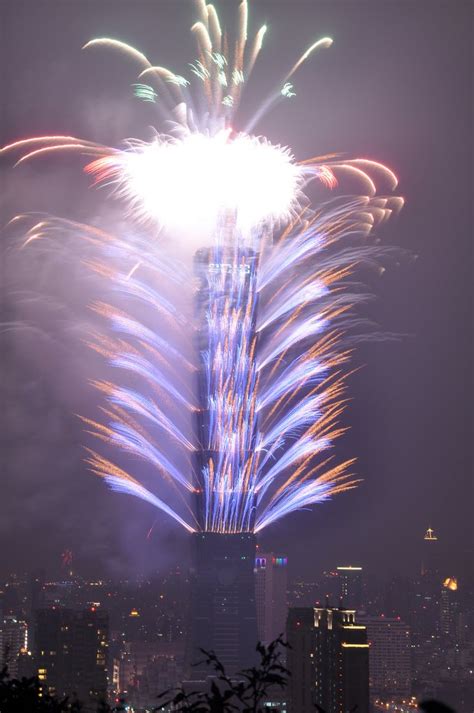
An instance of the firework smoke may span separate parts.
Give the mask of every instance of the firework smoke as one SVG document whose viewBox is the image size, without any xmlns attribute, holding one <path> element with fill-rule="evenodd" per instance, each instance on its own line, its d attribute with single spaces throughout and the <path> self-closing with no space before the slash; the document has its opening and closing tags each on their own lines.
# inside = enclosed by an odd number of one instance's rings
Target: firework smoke
<svg viewBox="0 0 474 713">
<path fill-rule="evenodd" d="M 90 338 L 90 346 L 106 359 L 111 377 L 93 382 L 102 397 L 103 421 L 84 418 L 87 429 L 100 440 L 119 449 L 133 466 L 119 465 L 100 452 L 88 451 L 88 464 L 113 490 L 146 500 L 188 530 L 225 533 L 258 532 L 290 512 L 313 505 L 357 484 L 349 473 L 353 461 L 333 464 L 330 448 L 343 429 L 337 424 L 345 403 L 344 375 L 350 352 L 343 335 L 358 323 L 352 310 L 365 296 L 355 290 L 350 278 L 358 265 L 376 265 L 383 251 L 369 240 L 373 229 L 400 207 L 403 199 L 376 194 L 379 183 L 391 192 L 398 182 L 391 170 L 369 159 L 344 160 L 336 155 L 296 162 L 290 150 L 249 133 L 278 99 L 293 97 L 292 77 L 313 52 L 331 46 L 330 37 L 316 41 L 297 61 L 276 90 L 262 104 L 242 132 L 233 126 L 243 89 L 261 49 L 265 26 L 248 42 L 248 12 L 245 0 L 239 9 L 239 32 L 232 48 L 212 5 L 198 4 L 200 17 L 192 29 L 198 44 L 198 58 L 190 67 L 191 80 L 151 63 L 142 53 L 118 40 L 102 38 L 86 43 L 85 49 L 119 51 L 138 66 L 135 96 L 155 106 L 163 132 L 156 132 L 149 142 L 128 139 L 121 148 L 111 148 L 70 136 L 49 136 L 17 141 L 1 150 L 18 154 L 17 164 L 61 151 L 90 157 L 85 169 L 99 185 L 111 187 L 134 228 L 133 234 L 114 235 L 99 227 L 46 216 L 29 217 L 22 246 L 68 234 L 84 241 L 83 265 L 111 287 L 112 299 L 94 301 L 92 308 L 108 327 Z M 327 201 L 312 210 L 305 193 L 310 181 L 319 181 L 328 193 Z M 357 180 L 362 195 L 333 197 L 329 192 L 345 177 Z M 167 247 L 172 239 L 188 245 L 194 264 Z M 165 491 L 178 493 L 183 507 L 171 507 Z M 145 483 L 137 474 L 143 461 L 152 473 Z"/>
</svg>

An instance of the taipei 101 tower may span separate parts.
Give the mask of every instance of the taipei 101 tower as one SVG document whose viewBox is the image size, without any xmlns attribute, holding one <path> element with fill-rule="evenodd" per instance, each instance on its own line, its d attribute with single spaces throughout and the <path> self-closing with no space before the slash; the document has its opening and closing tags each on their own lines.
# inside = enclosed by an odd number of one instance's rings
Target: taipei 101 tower
<svg viewBox="0 0 474 713">
<path fill-rule="evenodd" d="M 195 570 L 193 599 L 191 656 L 198 658 L 198 648 L 216 651 L 228 672 L 233 673 L 253 663 L 257 638 L 254 573 L 256 542 L 253 532 L 255 521 L 255 475 L 257 419 L 255 400 L 249 396 L 254 393 L 257 376 L 254 355 L 258 339 L 256 331 L 258 253 L 243 244 L 235 245 L 234 222 L 232 215 L 226 215 L 215 247 L 199 250 L 195 257 L 195 273 L 199 284 L 196 303 L 198 329 L 197 344 L 201 364 L 198 376 L 198 389 L 201 408 L 198 414 L 197 430 L 200 440 L 197 469 L 206 473 L 206 488 L 197 494 L 197 512 L 203 514 L 202 531 L 193 535 Z M 234 474 L 240 474 L 238 483 Z"/>
<path fill-rule="evenodd" d="M 195 559 L 190 664 L 202 658 L 198 649 L 214 650 L 231 675 L 254 661 L 257 632 L 254 574 L 256 535 L 289 514 L 307 509 L 357 485 L 351 471 L 354 459 L 338 463 L 333 442 L 345 432 L 339 420 L 347 400 L 345 377 L 358 326 L 365 321 L 356 312 L 365 301 L 356 266 L 378 270 L 386 252 L 372 232 L 402 206 L 403 199 L 391 195 L 398 182 L 392 171 L 371 158 L 352 159 L 333 153 L 297 162 L 290 149 L 261 136 L 261 120 L 275 104 L 292 99 L 298 70 L 312 55 L 333 45 L 327 36 L 312 43 L 277 84 L 270 85 L 261 104 L 239 129 L 241 97 L 263 45 L 267 25 L 250 30 L 248 0 L 239 2 L 235 32 L 226 31 L 213 4 L 199 0 L 192 30 L 198 49 L 187 78 L 150 61 L 143 53 L 120 40 L 103 36 L 89 41 L 82 49 L 92 52 L 110 50 L 137 70 L 136 98 L 145 101 L 159 120 L 147 140 L 130 138 L 114 148 L 52 130 L 47 136 L 16 140 L 1 149 L 2 155 L 15 155 L 16 165 L 59 151 L 75 157 L 90 156 L 84 170 L 99 184 L 112 186 L 122 217 L 105 226 L 29 212 L 11 221 L 11 230 L 22 232 L 23 247 L 32 243 L 31 251 L 59 235 L 84 249 L 80 267 L 92 271 L 99 297 L 91 305 L 98 326 L 88 343 L 103 360 L 99 375 L 90 375 L 100 403 L 93 418 L 83 417 L 87 432 L 99 445 L 86 449 L 89 468 L 116 492 L 137 497 L 187 531 L 192 539 Z M 312 210 L 306 189 L 317 182 L 321 202 Z"/>
<path fill-rule="evenodd" d="M 193 535 L 195 567 L 192 596 L 191 641 L 188 656 L 190 664 L 194 664 L 203 659 L 199 650 L 215 651 L 229 674 L 233 674 L 253 664 L 256 656 L 255 650 L 258 639 L 255 597 L 254 565 L 255 559 L 255 535 L 248 533 L 233 534 L 204 533 Z M 209 675 L 209 669 L 205 668 L 196 672 Z"/>
</svg>

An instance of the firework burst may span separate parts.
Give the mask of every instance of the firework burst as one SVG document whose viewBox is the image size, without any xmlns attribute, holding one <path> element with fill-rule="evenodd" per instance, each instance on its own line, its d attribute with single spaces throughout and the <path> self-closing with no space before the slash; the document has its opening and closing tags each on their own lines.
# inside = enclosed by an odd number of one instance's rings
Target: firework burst
<svg viewBox="0 0 474 713">
<path fill-rule="evenodd" d="M 242 92 L 261 49 L 265 25 L 248 41 L 248 9 L 245 1 L 240 4 L 237 37 L 232 47 L 213 6 L 198 2 L 199 19 L 193 26 L 199 56 L 190 66 L 189 79 L 152 63 L 139 51 L 110 37 L 91 40 L 84 49 L 119 51 L 138 66 L 135 96 L 156 106 L 163 132 L 156 132 L 149 142 L 129 140 L 117 149 L 69 136 L 49 136 L 16 141 L 1 151 L 19 153 L 17 164 L 59 151 L 74 152 L 91 157 L 85 168 L 99 185 L 109 185 L 142 236 L 131 241 L 91 226 L 46 217 L 33 221 L 23 245 L 58 232 L 72 233 L 87 242 L 97 255 L 86 263 L 128 306 L 126 310 L 111 302 L 96 302 L 91 306 L 108 327 L 90 343 L 106 359 L 113 377 L 93 382 L 103 399 L 104 422 L 83 419 L 91 433 L 134 459 L 133 475 L 97 451 L 88 451 L 87 463 L 113 490 L 139 497 L 165 513 L 189 531 L 227 533 L 258 532 L 290 512 L 318 503 L 357 484 L 349 472 L 353 461 L 335 464 L 329 451 L 343 430 L 338 424 L 345 400 L 344 374 L 350 354 L 343 336 L 356 322 L 352 308 L 365 297 L 351 288 L 350 276 L 359 264 L 375 264 L 383 251 L 368 240 L 372 230 L 403 204 L 400 198 L 377 195 L 379 182 L 390 192 L 397 186 L 396 176 L 382 164 L 366 159 L 345 160 L 335 155 L 296 162 L 290 150 L 249 133 L 278 99 L 293 97 L 293 75 L 312 53 L 332 45 L 329 37 L 315 42 L 299 59 L 240 132 L 233 125 Z M 305 194 L 310 181 L 319 181 L 328 193 L 345 176 L 358 180 L 361 195 L 331 197 L 312 210 Z M 194 256 L 192 269 L 169 253 L 160 235 L 185 237 Z M 182 314 L 170 296 L 174 291 L 191 294 L 194 309 Z M 142 482 L 140 461 L 146 462 L 154 474 L 151 484 Z M 178 414 L 189 411 L 194 428 L 184 428 Z M 172 490 L 180 495 L 183 507 L 169 505 Z M 166 339 L 156 324 L 166 325 Z"/>
</svg>

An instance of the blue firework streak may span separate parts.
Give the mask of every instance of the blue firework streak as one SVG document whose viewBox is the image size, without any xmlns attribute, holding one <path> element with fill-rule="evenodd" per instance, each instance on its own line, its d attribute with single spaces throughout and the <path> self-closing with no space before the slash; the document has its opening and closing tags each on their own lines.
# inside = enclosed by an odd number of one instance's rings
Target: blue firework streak
<svg viewBox="0 0 474 713">
<path fill-rule="evenodd" d="M 192 28 L 198 40 L 199 59 L 190 67 L 199 84 L 196 92 L 188 80 L 164 68 L 152 66 L 143 54 L 120 41 L 104 38 L 90 42 L 85 47 L 105 46 L 121 51 L 140 66 L 135 94 L 153 105 L 172 128 L 167 135 L 155 134 L 150 142 L 130 140 L 118 150 L 66 135 L 20 140 L 2 150 L 23 152 L 17 163 L 60 149 L 93 156 L 85 171 L 111 186 L 145 236 L 133 241 L 75 222 L 36 215 L 24 239 L 24 245 L 62 232 L 82 238 L 96 255 L 83 263 L 108 283 L 117 301 L 95 303 L 92 308 L 108 327 L 90 343 L 107 361 L 113 377 L 93 382 L 103 397 L 103 423 L 84 418 L 90 432 L 133 458 L 146 462 L 156 478 L 151 486 L 96 451 L 89 451 L 88 464 L 115 491 L 142 498 L 189 530 L 222 533 L 257 532 L 291 512 L 315 504 L 356 484 L 349 471 L 353 461 L 333 464 L 330 448 L 343 430 L 338 424 L 345 400 L 344 370 L 350 355 L 343 335 L 360 324 L 351 309 L 366 299 L 350 278 L 357 266 L 377 267 L 384 251 L 369 239 L 373 229 L 403 204 L 400 198 L 377 195 L 377 182 L 396 188 L 396 176 L 379 163 L 366 159 L 344 160 L 334 155 L 296 163 L 290 151 L 248 132 L 277 100 L 294 96 L 291 77 L 314 50 L 331 45 L 328 37 L 315 43 L 300 57 L 277 90 L 266 99 L 243 133 L 233 131 L 232 124 L 242 91 L 261 48 L 265 27 L 247 47 L 247 2 L 239 9 L 239 29 L 234 49 L 225 56 L 227 44 L 214 8 L 199 2 L 200 19 Z M 358 181 L 362 195 L 329 199 L 311 210 L 303 192 L 310 181 L 320 181 L 326 191 L 347 178 Z M 190 237 L 194 259 L 193 270 L 166 252 L 166 242 L 156 241 L 158 229 Z M 171 296 L 174 290 L 190 296 L 195 308 L 182 314 Z M 168 488 L 181 495 L 183 506 L 172 507 L 162 492 Z M 191 413 L 193 428 L 183 426 L 180 413 Z M 163 323 L 167 337 L 156 327 Z"/>
<path fill-rule="evenodd" d="M 344 347 L 344 334 L 355 322 L 350 308 L 365 296 L 351 292 L 349 278 L 356 263 L 376 264 L 384 250 L 375 246 L 336 248 L 351 236 L 366 236 L 379 212 L 377 201 L 365 197 L 326 204 L 322 213 L 296 220 L 276 242 L 271 232 L 257 229 L 248 236 L 236 229 L 234 215 L 223 214 L 210 247 L 198 249 L 194 257 L 194 319 L 177 316 L 175 330 L 186 331 L 195 354 L 195 365 L 184 358 L 173 343 L 162 338 L 135 317 L 118 311 L 113 305 L 97 304 L 94 309 L 110 323 L 109 335 L 96 346 L 119 372 L 139 379 L 142 389 L 132 389 L 109 382 L 97 382 L 97 387 L 107 396 L 109 421 L 105 425 L 89 422 L 95 434 L 146 462 L 180 492 L 190 494 L 186 502 L 191 505 L 189 517 L 180 514 L 134 478 L 98 454 L 90 453 L 89 464 L 116 491 L 136 495 L 166 512 L 191 531 L 229 532 L 257 532 L 288 513 L 315 504 L 357 484 L 347 473 L 353 461 L 333 465 L 328 452 L 343 429 L 336 424 L 344 406 L 344 366 L 351 355 Z M 109 276 L 142 315 L 143 281 L 137 269 L 132 276 L 119 272 Z M 191 435 L 183 432 L 165 407 L 168 396 L 173 404 L 194 414 L 195 427 Z M 159 447 L 165 437 L 189 456 L 189 468 L 181 471 Z M 194 394 L 186 394 L 179 370 L 195 374 L 197 386 Z M 145 293 L 154 294 L 150 316 L 166 316 L 159 306 L 167 301 L 149 288 Z M 141 246 L 140 265 L 150 264 L 147 244 Z M 170 283 L 187 268 L 176 265 L 167 278 Z M 159 281 L 164 288 L 164 271 Z"/>
</svg>

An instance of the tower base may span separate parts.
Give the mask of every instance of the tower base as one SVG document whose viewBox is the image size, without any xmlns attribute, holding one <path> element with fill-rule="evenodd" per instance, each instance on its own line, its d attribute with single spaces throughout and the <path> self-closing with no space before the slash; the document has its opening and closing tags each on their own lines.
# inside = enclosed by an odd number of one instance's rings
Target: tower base
<svg viewBox="0 0 474 713">
<path fill-rule="evenodd" d="M 215 652 L 229 675 L 233 675 L 238 671 L 254 664 L 256 655 L 255 650 L 258 639 L 256 614 L 254 568 L 256 548 L 255 535 L 249 533 L 233 534 L 207 533 L 196 533 L 193 537 L 195 570 L 193 579 L 192 596 L 190 644 L 188 651 L 188 660 L 191 665 L 203 660 L 201 649 Z M 193 669 L 193 677 L 209 675 L 213 672 L 200 664 Z"/>
</svg>

